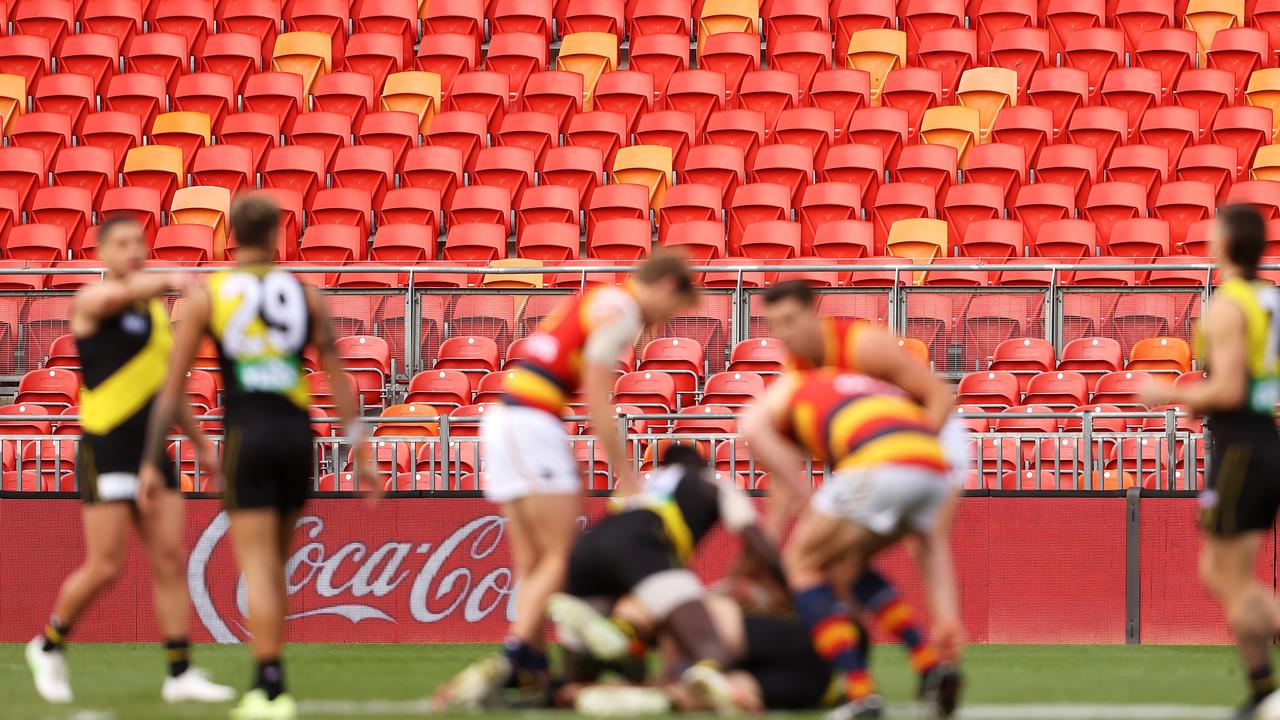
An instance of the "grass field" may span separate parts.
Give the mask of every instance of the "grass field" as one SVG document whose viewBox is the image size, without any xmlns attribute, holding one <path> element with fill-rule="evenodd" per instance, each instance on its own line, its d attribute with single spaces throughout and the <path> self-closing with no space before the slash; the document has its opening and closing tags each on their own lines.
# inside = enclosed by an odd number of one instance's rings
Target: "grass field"
<svg viewBox="0 0 1280 720">
<path fill-rule="evenodd" d="M 1047 646 L 977 646 L 967 649 L 965 668 L 969 683 L 965 702 L 972 703 L 971 718 L 1062 718 L 1070 720 L 1085 718 L 1216 718 L 1242 697 L 1243 683 L 1231 649 L 1223 647 Z M 426 713 L 420 701 L 446 677 L 492 647 L 475 645 L 370 645 L 308 644 L 288 648 L 287 679 L 307 718 L 340 717 L 405 718 Z M 65 708 L 45 705 L 34 692 L 19 644 L 0 645 L 0 717 L 12 720 L 121 720 L 139 718 L 223 718 L 230 706 L 165 706 L 158 698 L 163 663 L 159 648 L 148 645 L 72 644 L 68 650 L 77 702 Z M 196 663 L 211 670 L 216 680 L 243 687 L 251 673 L 247 647 L 199 646 L 195 653 Z M 898 648 L 878 647 L 873 654 L 874 671 L 890 704 L 908 702 L 915 688 Z M 911 717 L 900 712 L 889 717 Z"/>
</svg>

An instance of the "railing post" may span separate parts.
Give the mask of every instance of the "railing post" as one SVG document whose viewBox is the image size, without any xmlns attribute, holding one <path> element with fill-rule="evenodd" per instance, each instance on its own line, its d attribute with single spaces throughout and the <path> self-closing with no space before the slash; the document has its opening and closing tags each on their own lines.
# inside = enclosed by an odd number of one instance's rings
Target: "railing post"
<svg viewBox="0 0 1280 720">
<path fill-rule="evenodd" d="M 1141 644 L 1140 618 L 1141 614 L 1140 502 L 1141 489 L 1134 486 L 1126 491 L 1126 586 L 1125 591 L 1126 607 L 1125 640 L 1127 644 Z"/>
<path fill-rule="evenodd" d="M 450 450 L 450 438 L 449 415 L 439 416 L 440 424 L 438 439 L 440 446 L 436 454 L 437 462 L 442 470 L 442 481 L 445 486 L 443 490 L 449 490 L 449 479 L 452 471 L 449 466 Z M 454 489 L 461 489 L 459 481 Z M 475 471 L 479 473 L 480 469 L 476 467 Z"/>
<path fill-rule="evenodd" d="M 1084 469 L 1087 474 L 1089 485 L 1089 489 L 1093 489 L 1093 481 L 1095 474 L 1093 463 L 1093 411 L 1083 413 L 1082 419 L 1082 433 L 1084 445 L 1084 454 L 1083 461 Z M 1079 475 L 1076 476 L 1074 489 L 1080 490 Z"/>
</svg>

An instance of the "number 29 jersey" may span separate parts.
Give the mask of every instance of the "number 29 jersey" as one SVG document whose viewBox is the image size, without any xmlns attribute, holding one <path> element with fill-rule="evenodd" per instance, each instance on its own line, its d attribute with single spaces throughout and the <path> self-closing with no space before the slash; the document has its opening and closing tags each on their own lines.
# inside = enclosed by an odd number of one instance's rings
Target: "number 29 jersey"
<svg viewBox="0 0 1280 720">
<path fill-rule="evenodd" d="M 310 390 L 303 371 L 303 351 L 311 340 L 312 319 L 303 285 L 289 272 L 268 265 L 239 267 L 214 273 L 207 283 L 211 301 L 210 330 L 217 346 L 225 391 L 224 401 L 227 424 L 241 425 L 255 421 L 270 422 L 285 417 L 295 417 L 309 423 Z"/>
</svg>

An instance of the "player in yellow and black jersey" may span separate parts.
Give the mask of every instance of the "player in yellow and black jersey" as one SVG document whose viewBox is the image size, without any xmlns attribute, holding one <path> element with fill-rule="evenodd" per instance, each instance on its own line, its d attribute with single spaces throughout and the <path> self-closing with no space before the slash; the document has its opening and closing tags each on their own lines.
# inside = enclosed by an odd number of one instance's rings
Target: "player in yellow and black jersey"
<svg viewBox="0 0 1280 720">
<path fill-rule="evenodd" d="M 140 224 L 128 216 L 107 219 L 100 228 L 98 253 L 107 270 L 103 282 L 80 290 L 75 299 L 70 323 L 78 346 L 83 384 L 80 393 L 81 434 L 75 470 L 82 498 L 87 559 L 64 582 L 44 634 L 30 642 L 26 652 L 38 692 L 49 702 L 71 702 L 72 692 L 62 650 L 69 628 L 101 589 L 117 577 L 122 567 L 130 522 L 135 523 L 150 555 L 155 575 L 156 616 L 165 640 L 170 672 L 161 692 L 166 701 L 225 701 L 234 697 L 231 688 L 213 684 L 201 670 L 190 668 L 188 633 L 189 600 L 186 588 L 183 543 L 184 514 L 172 463 L 165 458 L 157 467 L 161 481 L 147 496 L 139 496 L 139 470 L 150 411 L 169 368 L 172 337 L 162 296 L 170 286 L 183 284 L 180 277 L 142 272 L 148 249 Z M 213 461 L 214 454 L 188 409 L 176 418 L 199 448 L 201 460 Z"/>
<path fill-rule="evenodd" d="M 191 292 L 176 334 L 173 367 L 153 410 L 144 457 L 143 484 L 161 484 L 161 449 L 164 434 L 183 401 L 183 380 L 206 333 L 215 340 L 225 389 L 224 503 L 230 515 L 230 532 L 236 558 L 247 584 L 248 626 L 257 666 L 253 688 L 245 694 L 232 717 L 277 720 L 296 717 L 296 704 L 285 691 L 281 658 L 287 597 L 282 579 L 289 542 L 312 482 L 314 457 L 309 410 L 311 399 L 302 365 L 303 352 L 309 344 L 317 350 L 321 366 L 332 377 L 336 403 L 348 441 L 357 447 L 357 478 L 381 492 L 369 461 L 366 433 L 330 333 L 328 314 L 319 292 L 302 284 L 293 274 L 274 265 L 280 209 L 264 196 L 250 195 L 235 202 L 229 218 L 237 244 L 236 267 L 212 274 L 206 285 Z"/>
<path fill-rule="evenodd" d="M 1280 437 L 1273 416 L 1280 397 L 1280 290 L 1256 276 L 1266 245 L 1266 224 L 1260 214 L 1250 206 L 1225 207 L 1211 234 L 1211 247 L 1221 284 L 1203 317 L 1197 340 L 1200 362 L 1209 372 L 1204 383 L 1176 387 L 1154 381 L 1143 389 L 1143 401 L 1151 407 L 1173 403 L 1205 417 L 1210 441 L 1210 467 L 1201 499 L 1203 539 L 1200 562 L 1202 579 L 1222 604 L 1233 627 L 1250 685 L 1250 695 L 1237 717 L 1252 718 L 1257 705 L 1277 690 L 1270 659 L 1271 642 L 1280 629 L 1280 609 L 1270 588 L 1262 586 L 1254 576 L 1254 561 L 1261 537 L 1270 535 L 1280 504 Z"/>
</svg>

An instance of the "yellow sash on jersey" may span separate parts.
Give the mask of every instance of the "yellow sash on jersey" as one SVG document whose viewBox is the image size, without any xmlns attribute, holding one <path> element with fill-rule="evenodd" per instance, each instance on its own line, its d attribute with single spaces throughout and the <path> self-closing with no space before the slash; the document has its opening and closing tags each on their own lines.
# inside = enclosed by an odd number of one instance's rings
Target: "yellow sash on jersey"
<svg viewBox="0 0 1280 720">
<path fill-rule="evenodd" d="M 83 431 L 96 435 L 104 435 L 131 418 L 159 392 L 166 379 L 173 342 L 167 314 L 161 301 L 153 299 L 147 303 L 151 320 L 151 332 L 147 343 L 139 352 L 93 389 L 82 387 L 80 394 L 81 427 Z"/>
<path fill-rule="evenodd" d="M 239 267 L 233 270 L 220 271 L 212 274 L 207 283 L 211 303 L 209 327 L 218 344 L 220 354 L 224 353 L 223 338 L 230 320 L 242 301 L 239 297 L 231 298 L 223 297 L 222 288 L 224 283 L 232 274 L 247 273 L 260 278 L 275 269 L 269 265 Z M 263 354 L 257 357 L 237 357 L 228 359 L 236 370 L 248 363 L 277 359 L 297 363 L 298 369 L 295 382 L 289 387 L 278 392 L 303 410 L 310 408 L 311 401 L 310 388 L 301 369 L 301 348 L 296 356 L 275 350 L 268 344 Z M 262 337 L 268 335 L 268 327 L 261 317 L 255 316 L 243 330 L 245 335 Z"/>
</svg>

